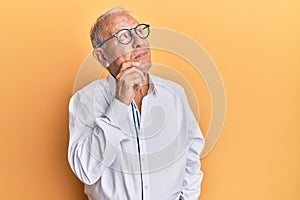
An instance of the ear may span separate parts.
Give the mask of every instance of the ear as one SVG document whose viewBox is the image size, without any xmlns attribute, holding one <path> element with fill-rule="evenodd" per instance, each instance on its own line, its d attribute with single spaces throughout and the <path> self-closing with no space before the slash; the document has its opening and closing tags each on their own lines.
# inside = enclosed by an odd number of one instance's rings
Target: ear
<svg viewBox="0 0 300 200">
<path fill-rule="evenodd" d="M 104 53 L 104 50 L 101 48 L 95 48 L 93 51 L 93 55 L 97 61 L 98 60 L 101 64 L 102 66 L 106 68 L 109 67 L 109 63 L 107 58 L 106 57 Z"/>
</svg>

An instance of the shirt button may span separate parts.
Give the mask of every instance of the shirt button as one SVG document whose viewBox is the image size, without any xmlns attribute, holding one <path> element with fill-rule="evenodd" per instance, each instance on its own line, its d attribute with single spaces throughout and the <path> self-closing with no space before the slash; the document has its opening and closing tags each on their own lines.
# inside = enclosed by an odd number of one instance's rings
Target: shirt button
<svg viewBox="0 0 300 200">
<path fill-rule="evenodd" d="M 144 188 L 147 189 L 149 188 L 149 185 L 145 185 Z"/>
</svg>

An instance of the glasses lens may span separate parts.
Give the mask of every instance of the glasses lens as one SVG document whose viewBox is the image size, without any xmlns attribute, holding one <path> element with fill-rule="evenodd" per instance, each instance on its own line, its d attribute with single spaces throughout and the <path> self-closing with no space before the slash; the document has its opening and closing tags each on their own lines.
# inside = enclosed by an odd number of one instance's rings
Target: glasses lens
<svg viewBox="0 0 300 200">
<path fill-rule="evenodd" d="M 139 24 L 135 29 L 136 34 L 141 38 L 143 39 L 148 37 L 149 35 L 149 25 L 143 24 Z"/>
<path fill-rule="evenodd" d="M 126 29 L 122 29 L 124 30 L 119 31 L 117 35 L 117 39 L 118 39 L 120 43 L 124 44 L 128 44 L 131 40 L 131 34 L 130 30 Z"/>
</svg>

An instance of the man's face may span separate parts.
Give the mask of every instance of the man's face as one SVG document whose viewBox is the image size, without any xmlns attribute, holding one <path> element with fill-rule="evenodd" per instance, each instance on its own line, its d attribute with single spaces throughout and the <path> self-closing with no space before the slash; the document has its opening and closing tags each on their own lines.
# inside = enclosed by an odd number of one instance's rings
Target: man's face
<svg viewBox="0 0 300 200">
<path fill-rule="evenodd" d="M 139 67 L 144 71 L 148 72 L 151 66 L 151 54 L 148 41 L 147 39 L 142 39 L 136 34 L 134 30 L 132 30 L 132 39 L 130 43 L 124 45 L 119 42 L 115 37 L 109 40 L 104 44 L 103 49 L 104 49 L 103 54 L 106 60 L 108 61 L 109 65 L 107 69 L 115 76 L 119 73 L 119 70 L 123 62 L 134 61 L 142 63 Z M 139 23 L 131 16 L 127 14 L 123 13 L 119 13 L 110 17 L 104 22 L 105 24 L 101 27 L 105 27 L 102 33 L 101 33 L 103 38 L 106 39 L 120 30 L 124 28 L 132 28 L 136 27 Z"/>
</svg>

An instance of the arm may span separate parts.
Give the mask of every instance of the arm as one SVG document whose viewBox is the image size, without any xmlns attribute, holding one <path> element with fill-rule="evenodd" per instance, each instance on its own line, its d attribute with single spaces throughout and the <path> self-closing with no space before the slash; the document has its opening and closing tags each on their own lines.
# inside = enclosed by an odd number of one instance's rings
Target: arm
<svg viewBox="0 0 300 200">
<path fill-rule="evenodd" d="M 95 103 L 95 95 L 90 92 L 88 96 L 84 91 L 78 92 L 71 98 L 69 106 L 69 113 L 70 119 L 69 123 L 70 135 L 70 139 L 68 153 L 68 160 L 73 171 L 83 183 L 90 185 L 96 182 L 101 176 L 104 170 L 112 165 L 116 157 L 116 152 L 120 149 L 120 144 L 123 139 L 127 139 L 125 132 L 130 132 L 130 124 L 129 117 L 130 107 L 129 105 L 134 96 L 134 85 L 142 86 L 146 78 L 146 74 L 136 67 L 140 65 L 140 63 L 132 62 L 123 62 L 116 80 L 116 96 L 107 109 L 106 110 L 105 106 L 101 107 L 101 102 Z M 95 117 L 95 111 L 94 104 L 99 106 L 102 108 L 96 107 L 103 113 L 101 117 Z M 96 92 L 93 88 L 91 91 Z"/>
<path fill-rule="evenodd" d="M 68 152 L 68 161 L 73 171 L 82 182 L 89 185 L 94 184 L 101 176 L 103 172 L 107 167 L 111 166 L 115 159 L 116 153 L 116 148 L 118 148 L 121 141 L 126 136 L 121 134 L 118 128 L 118 123 L 122 123 L 123 120 L 126 120 L 128 107 L 115 99 L 113 101 L 103 116 L 94 119 L 94 124 L 88 123 L 87 118 L 94 113 L 92 113 L 93 109 L 90 109 L 88 105 L 93 104 L 93 102 L 85 101 L 83 95 L 85 95 L 80 93 L 73 96 L 70 101 L 69 108 L 69 122 L 70 138 Z M 118 115 L 114 115 L 115 111 L 117 111 Z"/>
<path fill-rule="evenodd" d="M 183 103 L 184 107 L 185 116 L 187 127 L 187 131 L 189 143 L 188 153 L 186 162 L 185 173 L 185 177 L 183 183 L 182 198 L 185 200 L 197 200 L 200 194 L 201 190 L 201 185 L 203 177 L 203 173 L 200 168 L 201 167 L 200 158 L 201 152 L 204 150 L 205 140 L 200 129 L 196 120 L 189 106 L 187 98 L 184 93 Z"/>
</svg>

